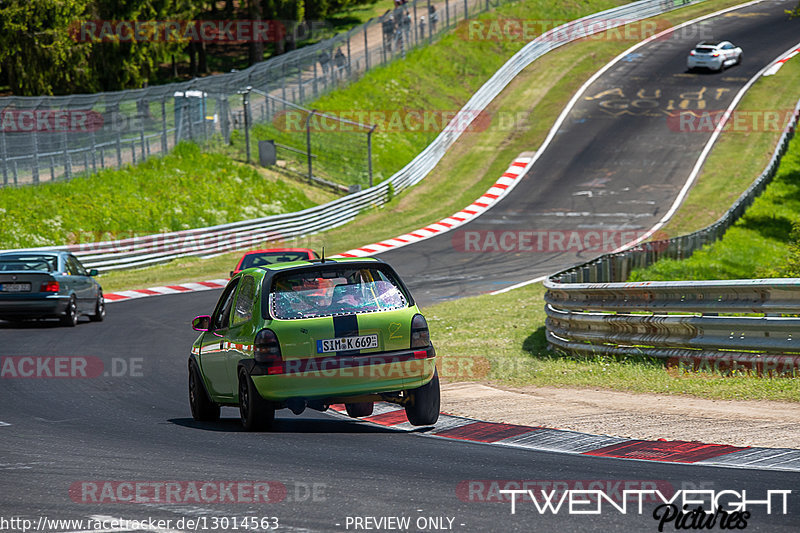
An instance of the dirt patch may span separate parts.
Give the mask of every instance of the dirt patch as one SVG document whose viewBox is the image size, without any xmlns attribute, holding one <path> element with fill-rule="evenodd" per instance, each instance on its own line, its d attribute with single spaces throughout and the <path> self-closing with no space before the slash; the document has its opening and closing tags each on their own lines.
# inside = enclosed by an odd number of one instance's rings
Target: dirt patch
<svg viewBox="0 0 800 533">
<path fill-rule="evenodd" d="M 646 395 L 602 390 L 529 387 L 519 388 L 502 388 L 476 383 L 452 383 L 442 385 L 442 411 L 450 414 L 490 421 L 571 430 L 580 432 L 650 440 L 660 439 L 704 442 L 708 443 L 779 448 L 800 448 L 800 412 L 796 404 L 780 402 L 712 400 L 670 395 Z"/>
</svg>

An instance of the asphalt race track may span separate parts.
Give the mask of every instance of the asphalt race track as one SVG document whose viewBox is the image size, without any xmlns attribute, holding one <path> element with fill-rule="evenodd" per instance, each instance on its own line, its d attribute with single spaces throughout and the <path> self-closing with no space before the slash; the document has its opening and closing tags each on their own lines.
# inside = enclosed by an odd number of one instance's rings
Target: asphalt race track
<svg viewBox="0 0 800 533">
<path fill-rule="evenodd" d="M 273 432 L 247 434 L 240 429 L 237 411 L 226 407 L 219 423 L 196 423 L 191 419 L 186 392 L 186 360 L 195 334 L 188 325 L 193 316 L 211 311 L 219 290 L 131 300 L 111 305 L 105 323 L 81 323 L 73 329 L 38 323 L 21 326 L 0 322 L 0 356 L 84 356 L 93 377 L 34 379 L 4 377 L 0 382 L 0 531 L 21 531 L 20 524 L 3 523 L 12 518 L 83 519 L 98 515 L 132 520 L 171 519 L 169 527 L 145 527 L 143 531 L 207 530 L 233 531 L 232 517 L 277 517 L 281 531 L 340 531 L 393 530 L 362 521 L 359 528 L 353 517 L 408 517 L 412 530 L 497 531 L 658 531 L 651 501 L 640 512 L 630 503 L 626 515 L 605 504 L 602 514 L 539 513 L 529 500 L 519 502 L 514 515 L 508 502 L 481 501 L 491 496 L 489 480 L 564 481 L 570 488 L 610 488 L 627 481 L 632 489 L 654 486 L 674 490 L 746 490 L 748 499 L 764 499 L 767 490 L 792 490 L 786 515 L 777 504 L 768 516 L 763 506 L 753 506 L 746 531 L 798 531 L 800 478 L 797 473 L 719 468 L 539 452 L 429 438 L 309 411 L 299 417 L 280 410 Z M 708 134 L 671 132 L 665 124 L 663 110 L 701 90 L 708 109 L 723 109 L 738 88 L 767 62 L 799 40 L 800 21 L 785 22 L 783 1 L 756 6 L 708 23 L 709 37 L 727 38 L 745 48 L 745 63 L 719 74 L 685 74 L 685 53 L 698 39 L 657 42 L 611 70 L 586 93 L 594 99 L 582 101 L 533 170 L 506 200 L 461 230 L 622 228 L 636 230 L 650 227 L 673 200 Z M 452 233 L 382 255 L 400 269 L 422 303 L 484 292 L 553 271 L 583 258 L 579 253 L 463 253 L 453 248 Z M 192 482 L 271 482 L 273 503 L 248 503 L 253 491 L 235 495 L 236 503 L 211 503 L 184 493 L 178 502 L 138 504 L 117 502 L 113 499 L 149 482 Z M 204 518 L 206 528 L 175 525 L 178 519 Z M 62 525 L 46 531 L 76 531 L 87 527 Z"/>
<path fill-rule="evenodd" d="M 680 30 L 664 40 L 651 43 L 622 60 L 588 88 L 541 157 L 511 193 L 481 217 L 457 229 L 419 243 L 382 253 L 379 257 L 395 265 L 421 303 L 425 304 L 493 291 L 563 269 L 605 253 L 650 229 L 669 210 L 712 132 L 707 128 L 692 132 L 702 123 L 667 118 L 672 112 L 694 110 L 698 113 L 725 110 L 741 87 L 763 67 L 800 40 L 800 19 L 788 20 L 783 12 L 791 2 L 765 2 Z M 720 73 L 686 71 L 687 52 L 700 40 L 728 40 L 744 49 L 744 62 Z M 601 235 L 600 239 L 590 235 L 593 230 Z"/>
</svg>

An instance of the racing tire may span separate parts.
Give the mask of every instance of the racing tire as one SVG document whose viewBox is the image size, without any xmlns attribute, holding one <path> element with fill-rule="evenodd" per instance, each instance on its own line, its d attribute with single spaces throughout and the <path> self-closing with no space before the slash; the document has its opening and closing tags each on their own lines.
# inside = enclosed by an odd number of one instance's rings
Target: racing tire
<svg viewBox="0 0 800 533">
<path fill-rule="evenodd" d="M 374 408 L 374 402 L 358 402 L 354 403 L 345 403 L 345 408 L 348 415 L 352 418 L 357 418 L 366 417 L 372 415 Z"/>
<path fill-rule="evenodd" d="M 418 388 L 408 391 L 409 401 L 405 406 L 405 410 L 408 421 L 415 426 L 429 426 L 434 424 L 438 421 L 440 406 L 440 391 L 438 373 L 436 370 L 432 379 L 426 384 Z"/>
<path fill-rule="evenodd" d="M 275 410 L 274 406 L 262 398 L 251 379 L 243 369 L 239 374 L 239 406 L 241 422 L 243 427 L 246 431 L 262 431 L 268 428 L 273 422 L 275 415 Z"/>
<path fill-rule="evenodd" d="M 741 65 L 743 57 L 743 54 L 740 54 L 737 58 L 735 65 Z"/>
<path fill-rule="evenodd" d="M 220 419 L 220 406 L 209 398 L 208 394 L 203 384 L 202 378 L 199 369 L 195 363 L 189 363 L 189 378 L 188 382 L 189 396 L 189 401 L 193 418 L 197 421 L 214 421 Z"/>
<path fill-rule="evenodd" d="M 63 316 L 61 318 L 61 325 L 68 327 L 76 327 L 78 320 L 78 313 L 76 301 L 74 296 L 70 298 Z"/>
<path fill-rule="evenodd" d="M 102 322 L 106 315 L 106 311 L 103 296 L 101 292 L 98 296 L 95 306 L 95 313 L 89 316 L 90 320 L 94 322 Z"/>
</svg>

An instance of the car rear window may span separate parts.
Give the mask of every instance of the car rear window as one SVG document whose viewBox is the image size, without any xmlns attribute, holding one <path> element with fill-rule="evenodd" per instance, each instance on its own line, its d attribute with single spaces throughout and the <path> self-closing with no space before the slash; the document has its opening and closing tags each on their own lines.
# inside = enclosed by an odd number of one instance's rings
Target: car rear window
<svg viewBox="0 0 800 533">
<path fill-rule="evenodd" d="M 696 53 L 701 53 L 706 54 L 713 53 L 716 49 L 712 47 L 698 47 L 694 49 Z"/>
<path fill-rule="evenodd" d="M 0 258 L 0 271 L 35 271 L 54 272 L 57 267 L 57 257 L 53 256 L 9 256 Z"/>
<path fill-rule="evenodd" d="M 270 252 L 246 255 L 243 260 L 240 269 L 243 270 L 247 268 L 255 267 L 283 262 L 300 261 L 309 259 L 309 253 L 302 251 L 291 251 L 289 252 Z"/>
<path fill-rule="evenodd" d="M 270 293 L 270 312 L 275 318 L 287 320 L 377 312 L 403 308 L 408 305 L 408 300 L 399 285 L 389 273 L 377 268 L 340 268 L 333 270 L 305 270 L 278 274 L 274 279 Z"/>
</svg>

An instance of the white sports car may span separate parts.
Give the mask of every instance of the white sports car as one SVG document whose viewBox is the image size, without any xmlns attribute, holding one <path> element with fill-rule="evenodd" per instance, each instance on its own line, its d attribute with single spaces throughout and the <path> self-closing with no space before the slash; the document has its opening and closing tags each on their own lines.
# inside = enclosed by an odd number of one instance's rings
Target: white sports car
<svg viewBox="0 0 800 533">
<path fill-rule="evenodd" d="M 743 54 L 742 49 L 728 41 L 710 42 L 702 41 L 690 52 L 687 61 L 687 66 L 690 71 L 701 68 L 705 68 L 715 71 L 721 71 L 723 68 L 741 63 Z"/>
</svg>

